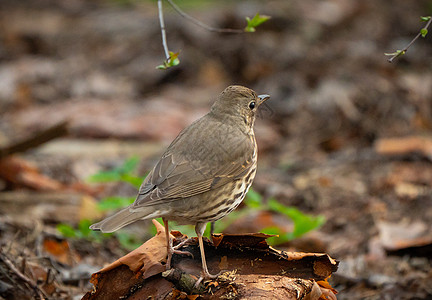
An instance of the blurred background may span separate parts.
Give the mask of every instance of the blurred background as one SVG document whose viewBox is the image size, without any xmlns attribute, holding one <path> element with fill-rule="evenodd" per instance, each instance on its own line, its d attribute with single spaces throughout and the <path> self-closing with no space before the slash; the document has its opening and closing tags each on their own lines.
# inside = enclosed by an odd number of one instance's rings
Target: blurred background
<svg viewBox="0 0 432 300">
<path fill-rule="evenodd" d="M 166 70 L 156 69 L 164 60 L 156 1 L 136 0 L 1 0 L 0 5 L 0 233 L 1 253 L 52 292 L 50 296 L 61 299 L 78 298 L 89 289 L 88 281 L 90 274 L 137 246 L 153 234 L 148 223 L 134 225 L 110 236 L 89 232 L 88 225 L 134 200 L 137 186 L 167 146 L 183 128 L 207 112 L 218 94 L 228 85 L 241 84 L 271 96 L 255 125 L 260 158 L 258 172 L 251 192 L 243 205 L 225 219 L 215 224 L 215 231 L 277 233 L 281 238 L 268 241 L 278 248 L 293 251 L 324 252 L 341 261 L 338 272 L 331 279 L 331 285 L 339 291 L 338 299 L 431 299 L 432 217 L 432 35 L 419 39 L 404 56 L 389 64 L 384 52 L 393 52 L 409 43 L 425 24 L 419 17 L 432 15 L 432 1 L 363 0 L 243 1 L 177 0 L 177 4 L 190 15 L 213 27 L 243 29 L 246 25 L 245 17 L 252 17 L 258 12 L 272 17 L 254 33 L 224 34 L 210 32 L 187 21 L 164 2 L 164 12 L 169 50 L 179 53 L 180 65 Z M 1 297 L 24 300 L 29 294 L 24 283 L 13 288 L 5 272 L 0 273 Z M 172 226 L 194 237 L 192 229 Z M 0 269 L 7 270 L 3 260 Z"/>
</svg>

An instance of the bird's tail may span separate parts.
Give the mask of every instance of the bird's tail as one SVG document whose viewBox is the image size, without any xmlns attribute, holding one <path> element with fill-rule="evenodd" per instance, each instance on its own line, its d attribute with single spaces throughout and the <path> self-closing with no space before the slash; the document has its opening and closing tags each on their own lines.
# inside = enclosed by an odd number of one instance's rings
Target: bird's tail
<svg viewBox="0 0 432 300">
<path fill-rule="evenodd" d="M 90 229 L 95 230 L 99 230 L 105 233 L 110 233 L 115 231 L 136 221 L 142 219 L 146 219 L 150 212 L 144 211 L 133 211 L 135 212 L 130 211 L 130 207 L 126 207 L 120 211 L 111 216 L 110 216 L 103 220 L 90 226 Z"/>
</svg>

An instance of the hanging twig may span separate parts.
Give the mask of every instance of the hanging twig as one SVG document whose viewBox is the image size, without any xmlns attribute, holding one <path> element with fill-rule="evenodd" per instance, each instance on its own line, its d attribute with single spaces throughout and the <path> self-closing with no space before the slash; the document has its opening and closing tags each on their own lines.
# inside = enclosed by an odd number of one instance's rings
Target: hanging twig
<svg viewBox="0 0 432 300">
<path fill-rule="evenodd" d="M 169 4 L 173 7 L 173 9 L 183 17 L 185 18 L 196 25 L 205 29 L 212 32 L 225 33 L 243 33 L 246 31 L 239 29 L 230 29 L 218 28 L 212 27 L 194 18 L 186 13 L 182 10 L 171 0 L 167 0 Z"/>
<path fill-rule="evenodd" d="M 396 58 L 405 54 L 407 51 L 414 43 L 420 36 L 425 37 L 428 31 L 428 27 L 429 27 L 432 21 L 432 19 L 429 15 L 429 17 L 422 17 L 422 21 L 423 20 L 427 19 L 428 21 L 425 26 L 424 26 L 410 43 L 401 50 L 397 50 L 396 52 L 392 53 L 385 53 L 385 55 L 393 55 L 388 60 L 390 63 Z"/>
<path fill-rule="evenodd" d="M 167 62 L 170 58 L 167 42 L 166 35 L 164 19 L 163 15 L 162 0 L 158 0 L 158 10 L 160 25 L 161 28 L 162 42 L 165 54 L 165 55 Z"/>
<path fill-rule="evenodd" d="M 247 25 L 244 29 L 223 29 L 212 27 L 194 18 L 186 13 L 181 9 L 171 0 L 167 0 L 176 12 L 186 19 L 194 24 L 207 30 L 212 32 L 225 33 L 235 33 L 254 32 L 256 27 L 266 21 L 271 17 L 267 16 L 261 16 L 257 13 L 252 19 L 246 17 Z M 163 47 L 166 59 L 162 64 L 157 66 L 156 68 L 165 70 L 171 67 L 178 65 L 180 61 L 178 57 L 180 52 L 173 52 L 169 50 L 167 43 L 166 33 L 163 14 L 162 0 L 158 0 L 158 11 L 161 30 Z"/>
</svg>

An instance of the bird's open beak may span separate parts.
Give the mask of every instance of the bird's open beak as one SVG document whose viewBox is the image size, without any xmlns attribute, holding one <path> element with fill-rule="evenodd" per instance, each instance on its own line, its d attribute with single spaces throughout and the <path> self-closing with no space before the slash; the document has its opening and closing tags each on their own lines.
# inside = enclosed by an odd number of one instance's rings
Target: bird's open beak
<svg viewBox="0 0 432 300">
<path fill-rule="evenodd" d="M 259 105 L 260 105 L 270 98 L 270 95 L 264 94 L 262 95 L 258 95 L 258 97 L 260 100 L 258 104 Z"/>
</svg>

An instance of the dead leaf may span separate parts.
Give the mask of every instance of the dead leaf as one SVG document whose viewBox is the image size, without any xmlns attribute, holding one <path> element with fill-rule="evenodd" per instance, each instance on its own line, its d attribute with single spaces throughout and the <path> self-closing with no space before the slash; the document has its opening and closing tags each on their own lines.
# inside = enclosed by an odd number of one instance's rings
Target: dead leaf
<svg viewBox="0 0 432 300">
<path fill-rule="evenodd" d="M 16 185 L 23 186 L 37 190 L 42 190 L 51 191 L 60 190 L 64 188 L 63 184 L 40 173 L 37 167 L 25 160 L 19 157 L 15 156 L 10 156 L 0 160 L 0 177 Z"/>
<path fill-rule="evenodd" d="M 381 244 L 385 250 L 390 251 L 396 251 L 411 248 L 431 246 L 432 244 L 432 235 L 429 228 L 425 223 L 418 221 L 413 222 L 409 223 L 402 221 L 398 223 L 393 223 L 381 221 L 378 224 L 380 240 Z"/>
<path fill-rule="evenodd" d="M 407 155 L 415 153 L 419 153 L 421 154 L 430 160 L 432 160 L 432 140 L 430 137 L 422 136 L 407 136 L 409 137 L 389 138 L 383 138 L 376 141 L 374 147 L 376 152 L 383 155 Z"/>
<path fill-rule="evenodd" d="M 102 217 L 102 212 L 98 209 L 96 200 L 92 197 L 88 195 L 83 195 L 81 199 L 81 205 L 80 203 L 79 213 L 80 219 L 85 219 L 94 220 Z"/>
<path fill-rule="evenodd" d="M 63 264 L 71 266 L 74 262 L 80 260 L 78 256 L 71 251 L 68 241 L 64 239 L 59 239 L 52 237 L 45 237 L 42 244 L 43 246 L 43 250 L 57 261 Z"/>
<path fill-rule="evenodd" d="M 103 273 L 113 269 L 122 265 L 126 265 L 135 273 L 142 273 L 143 278 L 145 279 L 149 277 L 162 272 L 165 270 L 165 266 L 160 263 L 167 258 L 167 246 L 165 234 L 165 227 L 155 220 L 151 220 L 157 229 L 157 234 L 139 247 L 116 261 L 105 267 L 95 274 Z M 170 234 L 172 239 L 174 237 Z"/>
</svg>

